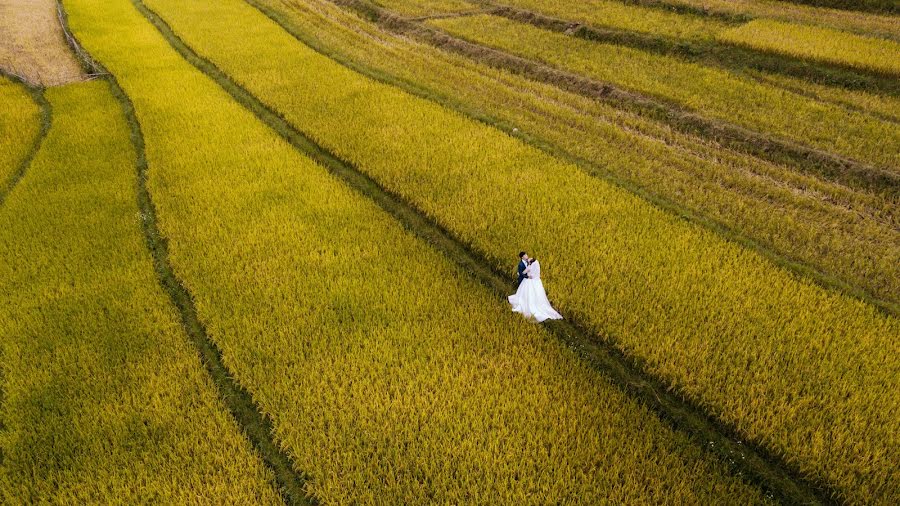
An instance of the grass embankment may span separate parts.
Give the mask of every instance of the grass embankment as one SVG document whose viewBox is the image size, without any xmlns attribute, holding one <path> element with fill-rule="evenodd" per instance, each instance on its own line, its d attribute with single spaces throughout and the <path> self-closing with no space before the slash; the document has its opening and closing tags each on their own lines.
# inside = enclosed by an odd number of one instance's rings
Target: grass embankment
<svg viewBox="0 0 900 506">
<path fill-rule="evenodd" d="M 720 70 L 682 61 L 677 58 L 652 54 L 639 50 L 578 39 L 492 16 L 480 15 L 471 17 L 433 20 L 428 23 L 456 36 L 537 60 L 661 99 L 714 119 L 730 123 L 874 165 L 895 174 L 900 173 L 900 126 L 827 104 L 823 104 L 795 94 Z"/>
<path fill-rule="evenodd" d="M 783 54 L 794 57 L 826 62 L 895 76 L 900 75 L 900 42 L 860 36 L 825 28 L 801 25 L 770 20 L 755 20 L 744 25 L 722 32 L 717 38 L 721 41 L 760 50 Z"/>
<path fill-rule="evenodd" d="M 208 4 L 155 0 L 151 3 L 186 41 L 309 135 L 411 202 L 499 266 L 506 264 L 512 245 L 526 245 L 547 261 L 550 292 L 564 309 L 604 335 L 609 335 L 629 354 L 645 361 L 648 368 L 752 438 L 782 455 L 809 475 L 826 481 L 857 501 L 889 501 L 896 490 L 895 450 L 890 445 L 898 399 L 891 395 L 900 370 L 896 357 L 900 323 L 866 305 L 799 280 L 756 255 L 664 213 L 638 199 L 500 133 L 440 107 L 354 73 L 298 43 L 238 0 Z"/>
<path fill-rule="evenodd" d="M 208 501 L 223 504 L 280 504 L 270 476 L 223 407 L 158 284 L 141 233 L 135 197 L 135 158 L 122 112 L 105 81 L 49 89 L 46 93 L 54 108 L 54 124 L 28 172 L 0 213 L 0 341 L 2 378 L 0 500 L 5 504 L 68 503 L 190 503 Z"/>
<path fill-rule="evenodd" d="M 885 200 L 796 173 L 792 168 L 769 164 L 748 156 L 734 153 L 715 144 L 674 132 L 666 127 L 597 102 L 494 69 L 381 30 L 323 0 L 301 3 L 272 0 L 264 4 L 298 37 L 355 69 L 480 118 L 557 155 L 579 158 L 578 163 L 590 173 L 609 178 L 663 206 L 693 218 L 744 243 L 750 240 L 777 253 L 808 264 L 828 274 L 817 278 L 838 278 L 896 304 L 900 289 L 900 241 L 896 227 L 896 206 Z"/>
<path fill-rule="evenodd" d="M 43 135 L 42 122 L 49 122 L 49 113 L 36 102 L 28 89 L 22 84 L 0 74 L 0 146 L 0 205 L 2 205 L 8 194 L 27 168 L 26 166 L 37 149 Z"/>
<path fill-rule="evenodd" d="M 146 141 L 150 187 L 173 265 L 195 297 L 199 316 L 221 349 L 226 364 L 274 421 L 277 439 L 294 458 L 296 465 L 310 476 L 309 491 L 325 503 L 501 503 L 624 500 L 706 502 L 729 496 L 740 502 L 760 502 L 759 492 L 722 473 L 720 464 L 623 395 L 542 330 L 509 313 L 507 305 L 404 230 L 370 201 L 350 191 L 323 169 L 302 156 L 185 61 L 128 2 L 67 1 L 72 26 L 90 51 L 114 74 L 133 101 Z"/>
</svg>

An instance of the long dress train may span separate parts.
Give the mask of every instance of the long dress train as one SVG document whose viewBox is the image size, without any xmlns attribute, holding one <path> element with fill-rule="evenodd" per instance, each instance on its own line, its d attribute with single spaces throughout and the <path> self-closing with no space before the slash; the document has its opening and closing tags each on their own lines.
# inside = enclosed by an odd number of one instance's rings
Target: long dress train
<svg viewBox="0 0 900 506">
<path fill-rule="evenodd" d="M 523 280 L 519 286 L 515 295 L 507 296 L 513 311 L 522 314 L 527 318 L 533 318 L 540 322 L 550 319 L 560 319 L 564 318 L 551 306 L 540 278 L 540 264 L 536 260 L 524 270 L 529 277 Z"/>
</svg>

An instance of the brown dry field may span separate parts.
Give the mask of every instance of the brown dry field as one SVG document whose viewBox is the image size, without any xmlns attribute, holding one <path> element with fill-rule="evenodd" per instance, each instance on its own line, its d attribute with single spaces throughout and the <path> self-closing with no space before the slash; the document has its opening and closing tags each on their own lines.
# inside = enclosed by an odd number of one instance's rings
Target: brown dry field
<svg viewBox="0 0 900 506">
<path fill-rule="evenodd" d="M 56 2 L 52 0 L 0 0 L 0 68 L 23 78 L 33 84 L 41 86 L 54 86 L 84 79 L 84 74 L 65 41 L 62 29 L 57 18 Z"/>
</svg>

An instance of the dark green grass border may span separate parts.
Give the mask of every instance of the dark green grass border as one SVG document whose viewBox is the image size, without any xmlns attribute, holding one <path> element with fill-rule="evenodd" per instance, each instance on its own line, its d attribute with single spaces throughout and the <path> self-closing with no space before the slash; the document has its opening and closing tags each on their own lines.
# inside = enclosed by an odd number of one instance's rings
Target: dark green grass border
<svg viewBox="0 0 900 506">
<path fill-rule="evenodd" d="M 713 219 L 664 197 L 655 194 L 630 181 L 620 178 L 591 160 L 575 155 L 560 147 L 543 139 L 530 135 L 518 127 L 416 83 L 373 68 L 352 60 L 327 48 L 318 41 L 307 35 L 287 17 L 256 0 L 246 0 L 300 42 L 349 69 L 382 83 L 399 88 L 411 94 L 456 111 L 471 119 L 500 130 L 546 153 L 576 165 L 589 175 L 608 182 L 625 190 L 678 217 L 706 228 L 726 239 L 757 252 L 775 264 L 797 275 L 808 279 L 823 287 L 862 301 L 873 306 L 883 314 L 890 316 L 900 315 L 900 308 L 896 302 L 884 299 L 863 288 L 822 270 L 814 264 L 780 253 L 771 247 L 742 233 L 720 221 Z"/>
<path fill-rule="evenodd" d="M 52 106 L 44 95 L 44 89 L 30 84 L 18 76 L 0 70 L 0 74 L 26 89 L 34 102 L 38 105 L 40 112 L 40 128 L 29 149 L 20 161 L 18 166 L 0 186 L 0 207 L 2 207 L 9 195 L 23 178 L 46 138 L 52 125 Z"/>
<path fill-rule="evenodd" d="M 557 321 L 544 326 L 587 362 L 630 396 L 651 409 L 675 428 L 686 433 L 691 441 L 717 456 L 730 471 L 758 486 L 772 497 L 791 504 L 832 504 L 838 495 L 823 484 L 815 484 L 802 477 L 779 458 L 752 443 L 744 442 L 736 432 L 671 390 L 611 344 L 614 340 L 607 336 L 597 336 L 575 322 Z M 511 286 L 511 278 L 438 224 L 432 221 L 402 197 L 387 190 L 352 164 L 340 158 L 291 125 L 287 120 L 233 80 L 213 63 L 198 54 L 181 39 L 164 20 L 138 0 L 132 0 L 147 18 L 185 59 L 216 82 L 238 102 L 276 132 L 296 149 L 320 164 L 350 187 L 372 201 L 392 217 L 408 231 L 440 253 L 466 273 L 498 295 L 506 295 Z"/>
<path fill-rule="evenodd" d="M 875 70 L 868 70 L 833 62 L 825 62 L 808 58 L 788 56 L 772 51 L 749 48 L 725 42 L 679 40 L 675 38 L 608 27 L 599 27 L 578 21 L 558 18 L 537 12 L 487 0 L 471 0 L 487 8 L 486 13 L 593 42 L 609 43 L 667 56 L 673 56 L 689 62 L 720 68 L 739 75 L 745 69 L 764 71 L 807 80 L 820 84 L 896 97 L 900 96 L 900 76 Z"/>
<path fill-rule="evenodd" d="M 307 477 L 295 470 L 292 459 L 274 440 L 273 423 L 254 400 L 251 395 L 234 377 L 224 363 L 221 350 L 209 336 L 204 325 L 200 320 L 191 294 L 176 274 L 169 261 L 167 240 L 159 231 L 155 206 L 147 186 L 148 163 L 146 157 L 143 134 L 132 102 L 114 76 L 108 72 L 85 53 L 69 30 L 64 9 L 60 0 L 59 6 L 67 39 L 82 63 L 91 73 L 104 74 L 113 94 L 120 103 L 130 130 L 130 135 L 136 155 L 136 177 L 135 188 L 142 230 L 161 287 L 177 310 L 182 325 L 218 391 L 220 398 L 240 428 L 274 476 L 282 498 L 290 505 L 312 505 L 317 503 L 306 495 L 305 488 Z"/>
</svg>

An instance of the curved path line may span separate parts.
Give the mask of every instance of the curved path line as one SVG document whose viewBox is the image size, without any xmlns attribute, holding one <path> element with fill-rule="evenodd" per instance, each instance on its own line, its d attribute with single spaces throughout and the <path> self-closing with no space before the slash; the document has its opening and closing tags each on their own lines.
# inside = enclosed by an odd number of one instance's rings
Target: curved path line
<svg viewBox="0 0 900 506">
<path fill-rule="evenodd" d="M 25 87 L 41 111 L 41 128 L 33 140 L 30 148 L 15 171 L 11 173 L 7 180 L 0 183 L 0 208 L 4 204 L 8 196 L 25 175 L 48 133 L 52 123 L 52 106 L 45 96 L 42 88 L 33 86 L 20 77 L 0 70 L 0 74 Z"/>
<path fill-rule="evenodd" d="M 720 41 L 687 41 L 654 34 L 645 34 L 626 29 L 594 26 L 590 23 L 555 17 L 531 10 L 494 2 L 493 0 L 472 0 L 485 8 L 486 13 L 589 41 L 614 44 L 657 54 L 678 57 L 685 60 L 719 68 L 733 72 L 748 68 L 839 86 L 846 89 L 871 92 L 894 97 L 900 96 L 900 82 L 895 75 L 854 67 L 836 62 L 827 62 L 796 56 L 788 56 L 773 51 L 751 48 Z"/>
<path fill-rule="evenodd" d="M 736 475 L 743 476 L 776 498 L 790 504 L 832 504 L 837 494 L 826 486 L 808 481 L 778 458 L 753 444 L 742 441 L 736 433 L 695 405 L 672 392 L 662 383 L 599 336 L 587 330 L 576 322 L 555 321 L 544 325 L 547 329 L 628 395 L 654 410 L 661 419 L 668 420 L 676 429 L 688 434 L 692 441 L 721 458 L 722 462 Z M 350 187 L 371 200 L 417 237 L 431 246 L 474 278 L 499 296 L 506 296 L 510 286 L 510 279 L 440 225 L 432 221 L 401 196 L 387 190 L 351 163 L 342 159 L 301 132 L 217 67 L 214 63 L 198 54 L 181 39 L 164 20 L 138 0 L 131 1 L 185 59 L 216 82 L 221 88 L 299 151 L 319 163 Z"/>
<path fill-rule="evenodd" d="M 224 363 L 221 350 L 209 336 L 199 317 L 191 295 L 170 264 L 166 239 L 158 230 L 156 210 L 147 186 L 148 163 L 146 157 L 143 133 L 132 102 L 114 76 L 108 72 L 98 63 L 88 57 L 83 63 L 95 72 L 104 74 L 111 86 L 113 94 L 121 104 L 124 115 L 131 130 L 131 138 L 136 154 L 136 192 L 142 230 L 160 284 L 177 310 L 182 326 L 195 347 L 223 402 L 244 434 L 259 454 L 265 464 L 272 472 L 285 502 L 292 505 L 312 505 L 316 502 L 306 495 L 304 488 L 307 478 L 295 470 L 291 457 L 273 439 L 273 423 L 254 400 L 251 395 L 233 376 Z M 78 47 L 76 54 L 86 55 L 68 28 L 67 18 L 60 2 L 61 16 L 68 41 Z"/>
<path fill-rule="evenodd" d="M 517 128 L 482 111 L 413 82 L 370 67 L 329 50 L 317 41 L 303 33 L 291 20 L 257 0 L 245 0 L 301 43 L 350 70 L 368 77 L 380 83 L 399 88 L 410 94 L 456 111 L 472 120 L 502 131 L 518 140 L 550 155 L 576 165 L 587 174 L 619 187 L 674 215 L 708 229 L 722 237 L 760 254 L 776 265 L 804 277 L 825 288 L 859 300 L 876 308 L 884 314 L 891 316 L 900 316 L 900 307 L 897 303 L 877 296 L 868 290 L 829 273 L 813 263 L 787 255 L 764 243 L 744 234 L 723 222 L 641 187 L 637 184 L 612 174 L 594 161 L 572 153 L 559 145 L 525 133 Z"/>
<path fill-rule="evenodd" d="M 853 159 L 722 121 L 710 119 L 676 105 L 541 62 L 515 55 L 509 52 L 466 40 L 423 24 L 410 21 L 365 0 L 328 0 L 336 5 L 351 10 L 391 32 L 417 40 L 495 68 L 501 69 L 537 82 L 544 83 L 665 124 L 681 132 L 710 139 L 727 148 L 778 164 L 788 165 L 806 173 L 884 195 L 888 198 L 900 198 L 900 175 Z"/>
</svg>

